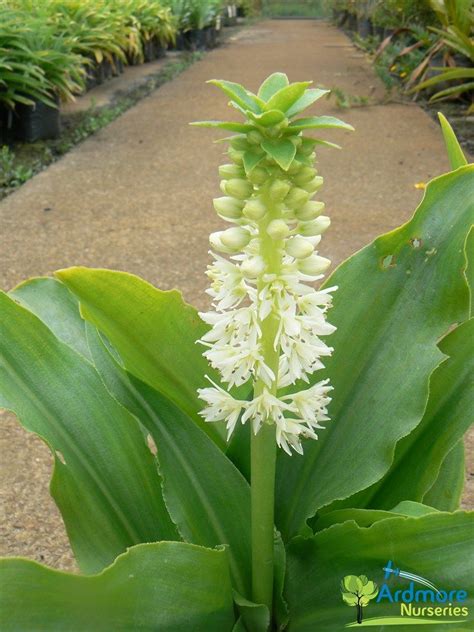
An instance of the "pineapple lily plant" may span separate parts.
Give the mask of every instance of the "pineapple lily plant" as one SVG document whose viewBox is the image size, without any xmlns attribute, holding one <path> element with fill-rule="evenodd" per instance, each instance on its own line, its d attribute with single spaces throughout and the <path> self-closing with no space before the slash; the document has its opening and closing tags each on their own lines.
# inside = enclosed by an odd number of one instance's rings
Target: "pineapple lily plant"
<svg viewBox="0 0 474 632">
<path fill-rule="evenodd" d="M 214 81 L 244 118 L 242 123 L 210 121 L 197 124 L 229 132 L 229 162 L 220 167 L 222 195 L 213 204 L 225 225 L 211 236 L 210 311 L 199 315 L 176 291 L 160 291 L 134 275 L 109 270 L 74 268 L 58 271 L 54 278 L 35 278 L 2 295 L 0 405 L 14 412 L 24 427 L 37 434 L 50 446 L 55 462 L 50 490 L 61 512 L 81 575 L 62 573 L 23 558 L 0 560 L 2 630 L 142 630 L 240 632 L 339 630 L 352 620 L 341 598 L 341 581 L 347 604 L 352 605 L 350 577 L 378 580 L 388 559 L 437 583 L 472 592 L 468 547 L 472 537 L 472 515 L 457 510 L 463 483 L 462 437 L 468 427 L 471 320 L 472 263 L 467 259 L 474 175 L 446 121 L 441 121 L 453 170 L 429 183 L 423 200 L 410 221 L 357 252 L 316 289 L 328 267 L 321 238 L 330 223 L 322 202 L 315 199 L 323 180 L 314 168 L 315 150 L 329 143 L 306 135 L 312 130 L 351 127 L 330 116 L 305 116 L 301 113 L 326 93 L 303 82 L 290 84 L 285 74 L 275 73 L 253 94 L 234 82 Z M 388 611 L 372 589 L 370 610 L 375 619 Z"/>
</svg>

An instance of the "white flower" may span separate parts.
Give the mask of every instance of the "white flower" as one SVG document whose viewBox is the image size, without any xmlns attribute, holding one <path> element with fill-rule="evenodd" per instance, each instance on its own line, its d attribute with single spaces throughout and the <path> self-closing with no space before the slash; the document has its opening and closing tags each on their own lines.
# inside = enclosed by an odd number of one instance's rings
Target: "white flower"
<svg viewBox="0 0 474 632">
<path fill-rule="evenodd" d="M 206 377 L 213 385 L 213 387 L 198 389 L 198 396 L 209 405 L 199 413 L 208 422 L 225 421 L 229 439 L 232 434 L 241 413 L 247 407 L 248 402 L 235 399 L 227 392 L 217 385 L 207 375 Z"/>
<path fill-rule="evenodd" d="M 327 406 L 332 399 L 326 395 L 332 388 L 329 384 L 329 380 L 327 379 L 317 383 L 310 388 L 282 397 L 282 401 L 289 402 L 290 410 L 299 415 L 299 417 L 313 428 L 323 429 L 324 427 L 319 425 L 319 421 L 325 421 L 329 420 L 327 413 Z"/>
<path fill-rule="evenodd" d="M 245 423 L 248 419 L 252 419 L 252 425 L 255 435 L 263 423 L 278 423 L 277 420 L 283 420 L 283 411 L 290 410 L 290 406 L 270 393 L 266 388 L 262 393 L 251 401 L 247 407 L 242 417 L 242 423 Z"/>
</svg>

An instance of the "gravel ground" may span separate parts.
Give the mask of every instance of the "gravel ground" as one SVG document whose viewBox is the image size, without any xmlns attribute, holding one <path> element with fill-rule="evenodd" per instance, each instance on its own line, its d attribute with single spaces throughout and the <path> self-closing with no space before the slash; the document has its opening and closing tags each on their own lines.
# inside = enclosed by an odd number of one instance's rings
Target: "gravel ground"
<svg viewBox="0 0 474 632">
<path fill-rule="evenodd" d="M 217 136 L 211 131 L 187 127 L 189 121 L 229 116 L 226 100 L 204 81 L 215 77 L 241 82 L 253 90 L 271 71 L 286 71 L 292 81 L 310 79 L 327 87 L 338 87 L 351 94 L 383 96 L 383 88 L 367 62 L 342 33 L 325 23 L 312 21 L 266 21 L 238 31 L 223 47 L 211 52 L 175 80 L 165 85 L 0 203 L 2 246 L 0 287 L 9 289 L 26 277 L 49 274 L 56 269 L 76 264 L 121 269 L 135 273 L 164 289 L 179 287 L 187 300 L 201 308 L 206 305 L 204 269 L 208 261 L 208 234 L 220 225 L 211 208 L 211 198 L 218 195 L 217 167 L 222 160 L 222 146 L 212 142 Z M 328 140 L 335 139 L 344 146 L 343 152 L 320 151 L 320 170 L 326 181 L 322 195 L 334 225 L 324 240 L 324 254 L 336 264 L 382 232 L 388 231 L 409 218 L 422 196 L 414 184 L 432 178 L 449 168 L 438 126 L 416 105 L 391 104 L 347 110 L 342 117 L 355 126 L 356 133 L 327 133 Z M 9 413 L 1 416 L 1 554 L 25 555 L 62 569 L 74 568 L 61 520 L 48 492 L 51 462 L 47 448 L 36 438 L 22 430 Z M 317 111 L 342 116 L 328 100 Z M 465 500 L 467 506 L 473 506 L 472 493 Z"/>
</svg>

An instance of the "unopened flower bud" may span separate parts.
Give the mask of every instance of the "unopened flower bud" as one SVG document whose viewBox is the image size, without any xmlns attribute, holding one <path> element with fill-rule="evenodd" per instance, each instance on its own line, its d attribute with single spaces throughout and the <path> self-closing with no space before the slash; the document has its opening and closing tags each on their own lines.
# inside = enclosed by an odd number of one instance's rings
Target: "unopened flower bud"
<svg viewBox="0 0 474 632">
<path fill-rule="evenodd" d="M 288 193 L 291 187 L 290 184 L 282 180 L 277 179 L 270 185 L 269 192 L 271 199 L 275 201 L 279 201 L 283 200 Z"/>
<path fill-rule="evenodd" d="M 241 265 L 241 272 L 246 278 L 253 279 L 257 277 L 263 273 L 265 269 L 265 264 L 261 256 L 255 256 L 244 260 Z"/>
<path fill-rule="evenodd" d="M 233 227 L 226 230 L 220 235 L 220 239 L 223 245 L 235 251 L 240 250 L 250 243 L 251 235 L 249 231 L 241 227 Z"/>
<path fill-rule="evenodd" d="M 327 270 L 331 263 L 329 259 L 314 254 L 309 257 L 298 262 L 298 269 L 304 274 L 311 276 L 315 276 L 323 273 Z"/>
<path fill-rule="evenodd" d="M 225 189 L 227 194 L 234 197 L 242 200 L 248 198 L 253 192 L 253 187 L 247 180 L 238 178 L 233 178 L 226 181 Z"/>
<path fill-rule="evenodd" d="M 308 138 L 302 138 L 302 143 L 299 149 L 299 152 L 306 156 L 308 156 L 313 153 L 313 148 L 314 150 L 315 143 L 312 139 Z"/>
<path fill-rule="evenodd" d="M 257 199 L 252 199 L 247 202 L 244 207 L 242 212 L 245 217 L 251 220 L 258 221 L 262 219 L 266 213 L 267 209 L 261 200 Z"/>
<path fill-rule="evenodd" d="M 243 151 L 247 150 L 249 146 L 246 137 L 242 135 L 243 136 L 236 136 L 232 137 L 230 141 L 230 145 L 234 150 Z"/>
<path fill-rule="evenodd" d="M 295 159 L 294 159 L 286 172 L 290 175 L 294 175 L 298 173 L 302 167 L 302 163 Z"/>
<path fill-rule="evenodd" d="M 295 210 L 295 215 L 299 220 L 304 221 L 309 221 L 314 219 L 318 217 L 324 209 L 326 205 L 322 202 L 314 201 L 308 201 L 305 205 Z"/>
<path fill-rule="evenodd" d="M 280 134 L 280 130 L 278 126 L 271 126 L 273 127 L 268 127 L 266 130 L 266 134 L 271 138 L 275 138 L 279 136 Z"/>
<path fill-rule="evenodd" d="M 235 164 L 240 165 L 243 163 L 243 157 L 244 153 L 245 152 L 236 150 L 231 147 L 230 147 L 228 151 L 228 154 L 230 158 Z"/>
<path fill-rule="evenodd" d="M 306 184 L 302 185 L 302 189 L 303 188 L 310 193 L 313 193 L 320 189 L 323 184 L 323 178 L 320 176 L 316 176 Z"/>
<path fill-rule="evenodd" d="M 320 216 L 312 221 L 303 223 L 298 226 L 298 230 L 301 235 L 308 236 L 313 236 L 320 235 L 326 231 L 330 225 L 331 221 L 329 216 Z"/>
<path fill-rule="evenodd" d="M 296 148 L 299 148 L 301 146 L 302 142 L 302 138 L 299 136 L 290 136 L 289 138 L 290 140 Z"/>
<path fill-rule="evenodd" d="M 209 241 L 211 246 L 214 250 L 228 254 L 234 254 L 234 251 L 226 246 L 222 243 L 221 238 L 223 231 L 216 231 L 218 232 L 211 233 L 209 237 Z"/>
<path fill-rule="evenodd" d="M 251 130 L 247 135 L 247 142 L 253 145 L 259 145 L 264 139 L 263 135 L 259 132 L 256 130 Z"/>
<path fill-rule="evenodd" d="M 280 240 L 286 237 L 289 233 L 289 229 L 285 221 L 281 219 L 275 219 L 270 222 L 267 227 L 267 234 L 272 237 L 272 239 L 276 240 Z"/>
<path fill-rule="evenodd" d="M 219 166 L 219 176 L 223 179 L 239 178 L 244 177 L 245 173 L 242 167 L 238 165 L 232 164 L 226 164 Z"/>
<path fill-rule="evenodd" d="M 298 185 L 301 185 L 306 183 L 313 179 L 317 174 L 316 170 L 312 168 L 307 166 L 303 166 L 293 178 L 293 182 Z"/>
<path fill-rule="evenodd" d="M 303 259 L 309 257 L 313 253 L 314 249 L 312 244 L 307 240 L 299 236 L 295 236 L 287 241 L 285 248 L 286 252 L 291 256 L 297 259 Z"/>
<path fill-rule="evenodd" d="M 252 170 L 248 176 L 248 178 L 252 184 L 257 185 L 261 185 L 265 183 L 269 176 L 268 172 L 265 168 L 257 166 Z"/>
<path fill-rule="evenodd" d="M 296 208 L 305 204 L 309 199 L 309 193 L 303 189 L 298 187 L 293 187 L 285 199 L 285 205 L 290 208 Z"/>
<path fill-rule="evenodd" d="M 240 200 L 234 198 L 225 196 L 227 197 L 214 198 L 213 203 L 214 207 L 219 216 L 225 219 L 237 219 L 241 217 L 243 204 Z"/>
</svg>

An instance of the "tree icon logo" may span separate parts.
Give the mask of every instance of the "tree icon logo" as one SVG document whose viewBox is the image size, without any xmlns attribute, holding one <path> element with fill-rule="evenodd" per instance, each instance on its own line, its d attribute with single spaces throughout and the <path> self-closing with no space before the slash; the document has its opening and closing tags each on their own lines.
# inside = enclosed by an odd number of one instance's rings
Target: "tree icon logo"
<svg viewBox="0 0 474 632">
<path fill-rule="evenodd" d="M 349 606 L 353 606 L 357 607 L 357 623 L 361 624 L 363 619 L 363 608 L 367 606 L 371 600 L 377 596 L 379 591 L 377 584 L 363 575 L 359 576 L 352 575 L 348 575 L 341 581 L 341 591 L 343 601 Z"/>
</svg>

